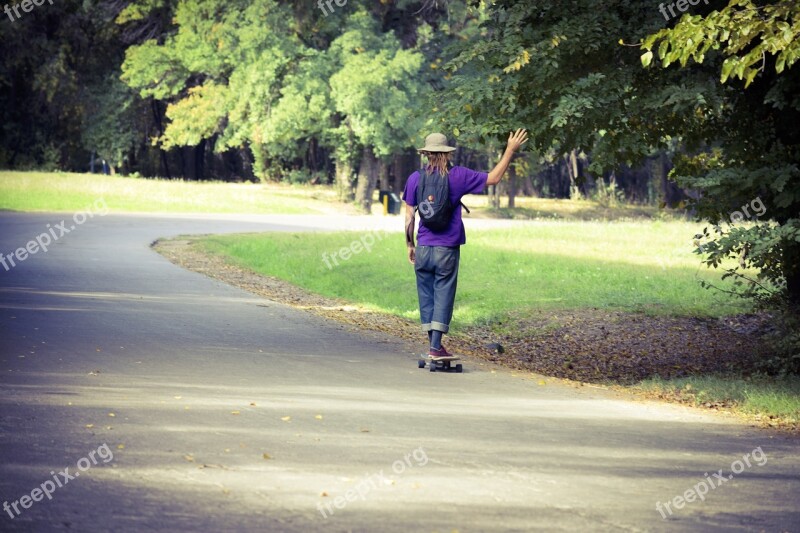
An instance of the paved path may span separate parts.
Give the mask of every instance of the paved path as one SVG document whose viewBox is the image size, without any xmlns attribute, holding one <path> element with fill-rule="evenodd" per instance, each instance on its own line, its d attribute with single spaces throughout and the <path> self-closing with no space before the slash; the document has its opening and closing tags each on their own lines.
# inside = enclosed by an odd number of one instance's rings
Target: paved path
<svg viewBox="0 0 800 533">
<path fill-rule="evenodd" d="M 398 220 L 269 217 L 108 216 L 88 220 L 50 246 L 0 274 L 0 500 L 10 503 L 0 520 L 2 531 L 460 531 L 800 531 L 800 448 L 798 442 L 677 406 L 628 401 L 599 389 L 566 387 L 468 362 L 465 374 L 434 374 L 416 369 L 414 355 L 390 337 L 352 334 L 340 326 L 178 268 L 148 248 L 155 238 L 186 233 L 284 230 L 305 223 L 328 228 L 347 223 L 372 228 Z M 71 215 L 0 213 L 0 253 L 10 253 L 64 219 L 69 229 Z M 709 494 L 678 509 L 672 499 L 703 483 Z M 705 480 L 721 472 L 726 481 L 712 490 Z M 656 511 L 656 502 L 671 502 L 669 511 Z M 51 501 L 34 488 L 42 486 L 50 492 Z"/>
</svg>

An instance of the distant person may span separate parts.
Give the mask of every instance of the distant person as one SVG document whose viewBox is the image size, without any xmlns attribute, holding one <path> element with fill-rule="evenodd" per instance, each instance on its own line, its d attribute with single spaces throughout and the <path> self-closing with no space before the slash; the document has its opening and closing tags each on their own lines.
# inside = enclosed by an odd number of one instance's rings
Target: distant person
<svg viewBox="0 0 800 533">
<path fill-rule="evenodd" d="M 410 175 L 405 186 L 404 197 L 406 204 L 405 233 L 409 260 L 415 267 L 421 321 L 423 330 L 428 334 L 431 357 L 451 356 L 442 344 L 442 336 L 448 332 L 453 313 L 460 256 L 460 246 L 466 243 L 465 229 L 462 221 L 461 200 L 464 195 L 482 193 L 487 185 L 494 185 L 500 182 L 508 167 L 514 154 L 527 140 L 527 130 L 519 129 L 509 135 L 506 149 L 500 161 L 490 173 L 486 173 L 451 165 L 450 161 L 454 147 L 448 146 L 446 137 L 438 132 L 427 136 L 424 147 L 417 150 L 429 160 L 424 168 Z M 414 242 L 415 212 L 420 211 L 420 220 L 417 246 Z"/>
</svg>

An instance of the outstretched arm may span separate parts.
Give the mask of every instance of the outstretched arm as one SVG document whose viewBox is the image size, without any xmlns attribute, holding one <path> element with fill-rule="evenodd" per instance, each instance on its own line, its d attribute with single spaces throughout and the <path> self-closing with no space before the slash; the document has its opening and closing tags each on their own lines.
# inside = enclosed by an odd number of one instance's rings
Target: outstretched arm
<svg viewBox="0 0 800 533">
<path fill-rule="evenodd" d="M 406 204 L 405 229 L 405 235 L 409 262 L 413 264 L 415 263 L 415 246 L 414 241 L 415 219 L 415 207 Z"/>
<path fill-rule="evenodd" d="M 527 130 L 520 128 L 516 132 L 512 132 L 509 137 L 506 149 L 500 161 L 488 175 L 487 185 L 495 185 L 500 182 L 508 167 L 512 159 L 513 155 L 527 140 Z"/>
</svg>

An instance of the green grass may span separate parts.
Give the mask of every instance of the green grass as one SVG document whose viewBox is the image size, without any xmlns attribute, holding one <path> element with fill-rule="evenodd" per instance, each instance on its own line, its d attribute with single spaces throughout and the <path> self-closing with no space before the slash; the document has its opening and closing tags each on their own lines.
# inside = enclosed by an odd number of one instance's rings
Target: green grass
<svg viewBox="0 0 800 533">
<path fill-rule="evenodd" d="M 720 316 L 745 311 L 741 304 L 717 292 L 701 289 L 699 279 L 712 280 L 721 286 L 728 286 L 719 281 L 719 271 L 708 271 L 691 252 L 691 238 L 698 225 L 679 221 L 614 223 L 588 222 L 538 222 L 524 228 L 470 232 L 467 245 L 462 247 L 461 266 L 454 324 L 455 328 L 486 323 L 513 311 L 586 308 L 597 308 L 670 315 Z M 260 273 L 280 278 L 319 294 L 338 298 L 415 320 L 418 312 L 413 268 L 407 261 L 402 234 L 392 234 L 377 242 L 371 252 L 364 251 L 328 268 L 323 260 L 323 253 L 330 255 L 360 239 L 365 234 L 354 232 L 216 236 L 206 238 L 199 243 L 206 251 L 225 255 L 233 262 Z"/>
<path fill-rule="evenodd" d="M 656 394 L 694 405 L 723 404 L 733 407 L 735 411 L 751 415 L 760 415 L 764 417 L 772 417 L 784 424 L 797 424 L 800 420 L 800 377 L 796 376 L 777 378 L 747 378 L 724 376 L 699 376 L 671 380 L 653 379 L 642 382 L 638 388 L 649 394 Z"/>
<path fill-rule="evenodd" d="M 85 209 L 102 198 L 111 212 L 230 213 L 265 214 L 296 214 L 319 213 L 348 210 L 335 201 L 336 194 L 330 187 L 293 186 L 269 184 L 206 182 L 191 182 L 175 180 L 147 179 L 85 174 L 1 171 L 0 176 L 0 209 L 23 211 L 76 211 Z"/>
<path fill-rule="evenodd" d="M 516 197 L 514 209 L 507 208 L 508 202 L 506 197 L 501 198 L 500 208 L 492 208 L 489 203 L 489 196 L 471 196 L 464 200 L 475 216 L 483 218 L 530 219 L 546 219 L 567 221 L 584 220 L 621 220 L 644 219 L 669 219 L 680 218 L 680 212 L 661 209 L 656 206 L 644 205 L 629 203 L 621 204 L 614 207 L 603 207 L 595 201 L 585 199 L 579 200 L 571 200 L 525 197 Z"/>
</svg>

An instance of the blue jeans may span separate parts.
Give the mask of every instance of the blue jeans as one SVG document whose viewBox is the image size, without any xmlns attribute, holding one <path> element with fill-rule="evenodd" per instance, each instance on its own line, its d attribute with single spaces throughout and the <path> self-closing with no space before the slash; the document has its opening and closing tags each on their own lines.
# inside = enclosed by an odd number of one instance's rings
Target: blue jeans
<svg viewBox="0 0 800 533">
<path fill-rule="evenodd" d="M 415 269 L 422 327 L 424 331 L 436 330 L 444 333 L 448 332 L 453 313 L 460 257 L 460 247 L 428 246 L 416 246 Z"/>
</svg>

